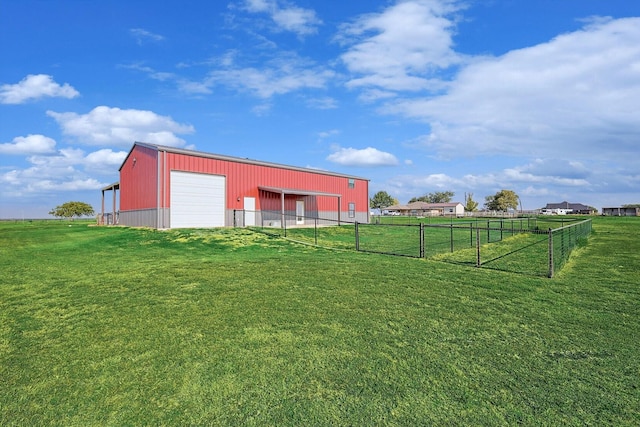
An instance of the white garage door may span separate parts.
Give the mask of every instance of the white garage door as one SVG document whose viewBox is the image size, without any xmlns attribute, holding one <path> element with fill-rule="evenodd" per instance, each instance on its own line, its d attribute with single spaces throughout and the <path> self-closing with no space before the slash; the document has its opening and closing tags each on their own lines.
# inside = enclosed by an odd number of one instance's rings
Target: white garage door
<svg viewBox="0 0 640 427">
<path fill-rule="evenodd" d="M 170 220 L 171 228 L 196 228 L 225 226 L 225 177 L 223 176 L 175 171 L 171 171 L 170 176 L 171 180 L 170 201 L 171 205 Z"/>
</svg>

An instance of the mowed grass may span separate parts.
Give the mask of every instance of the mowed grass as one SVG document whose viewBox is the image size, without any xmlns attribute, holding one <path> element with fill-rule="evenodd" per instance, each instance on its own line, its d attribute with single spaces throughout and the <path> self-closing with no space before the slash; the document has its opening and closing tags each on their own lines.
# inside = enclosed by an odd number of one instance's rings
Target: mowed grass
<svg viewBox="0 0 640 427">
<path fill-rule="evenodd" d="M 594 218 L 594 233 L 586 246 L 580 247 L 554 279 L 420 259 L 314 248 L 244 229 L 156 231 L 143 229 L 94 227 L 78 222 L 0 222 L 0 425 L 515 425 L 640 425 L 640 220 L 636 218 Z"/>
</svg>

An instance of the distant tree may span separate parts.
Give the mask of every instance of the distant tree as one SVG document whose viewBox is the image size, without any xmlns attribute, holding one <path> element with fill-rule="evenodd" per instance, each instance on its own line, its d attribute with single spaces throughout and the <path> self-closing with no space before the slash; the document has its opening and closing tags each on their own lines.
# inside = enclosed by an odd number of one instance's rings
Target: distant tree
<svg viewBox="0 0 640 427">
<path fill-rule="evenodd" d="M 502 211 L 506 211 L 511 208 L 512 209 L 517 209 L 519 202 L 519 197 L 514 191 L 502 189 L 494 195 L 485 197 L 485 208 L 489 210 Z"/>
<path fill-rule="evenodd" d="M 425 195 L 420 197 L 412 198 L 409 203 L 420 201 L 428 203 L 450 203 L 455 193 L 451 191 L 446 191 L 444 192 L 439 192 L 429 193 Z"/>
<path fill-rule="evenodd" d="M 94 214 L 94 210 L 89 204 L 82 202 L 74 201 L 70 201 L 56 207 L 49 212 L 49 214 L 58 217 L 63 218 L 67 218 L 71 219 L 74 217 L 88 216 Z"/>
<path fill-rule="evenodd" d="M 473 193 L 469 193 L 466 198 L 465 205 L 465 210 L 469 212 L 473 212 L 477 210 L 478 204 L 478 202 L 474 201 L 473 198 Z"/>
<path fill-rule="evenodd" d="M 391 196 L 385 191 L 378 191 L 370 200 L 370 208 L 382 210 L 382 209 L 392 205 L 397 204 L 397 200 Z"/>
<path fill-rule="evenodd" d="M 621 206 L 624 208 L 636 208 L 640 207 L 640 203 L 636 203 L 634 204 L 625 204 Z"/>
</svg>

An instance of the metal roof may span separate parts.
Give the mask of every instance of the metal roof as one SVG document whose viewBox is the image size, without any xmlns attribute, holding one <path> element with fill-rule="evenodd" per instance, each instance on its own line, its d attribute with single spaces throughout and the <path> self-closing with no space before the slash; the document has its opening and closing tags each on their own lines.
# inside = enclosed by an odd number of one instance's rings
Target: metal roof
<svg viewBox="0 0 640 427">
<path fill-rule="evenodd" d="M 115 182 L 115 183 L 109 185 L 102 188 L 101 191 L 104 191 L 117 190 L 120 188 L 120 184 L 119 182 Z"/>
<path fill-rule="evenodd" d="M 580 203 L 572 203 L 565 201 L 558 203 L 547 203 L 545 209 L 562 209 L 583 210 L 588 210 L 591 208 L 590 207 Z"/>
</svg>

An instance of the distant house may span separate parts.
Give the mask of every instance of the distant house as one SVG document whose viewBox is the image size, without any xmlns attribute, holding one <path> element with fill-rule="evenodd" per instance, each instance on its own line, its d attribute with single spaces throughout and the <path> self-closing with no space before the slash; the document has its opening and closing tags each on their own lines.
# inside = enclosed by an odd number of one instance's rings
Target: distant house
<svg viewBox="0 0 640 427">
<path fill-rule="evenodd" d="M 403 205 L 395 205 L 387 207 L 383 210 L 386 214 L 391 215 L 420 216 L 464 216 L 464 207 L 460 202 L 442 203 L 430 203 L 418 201 Z"/>
<path fill-rule="evenodd" d="M 589 215 L 597 212 L 596 210 L 590 207 L 580 203 L 572 203 L 564 201 L 560 203 L 549 203 L 540 211 L 544 215 L 555 215 L 578 214 L 585 214 Z"/>
<path fill-rule="evenodd" d="M 611 216 L 640 216 L 640 207 L 607 207 L 602 209 L 602 215 Z"/>
</svg>

